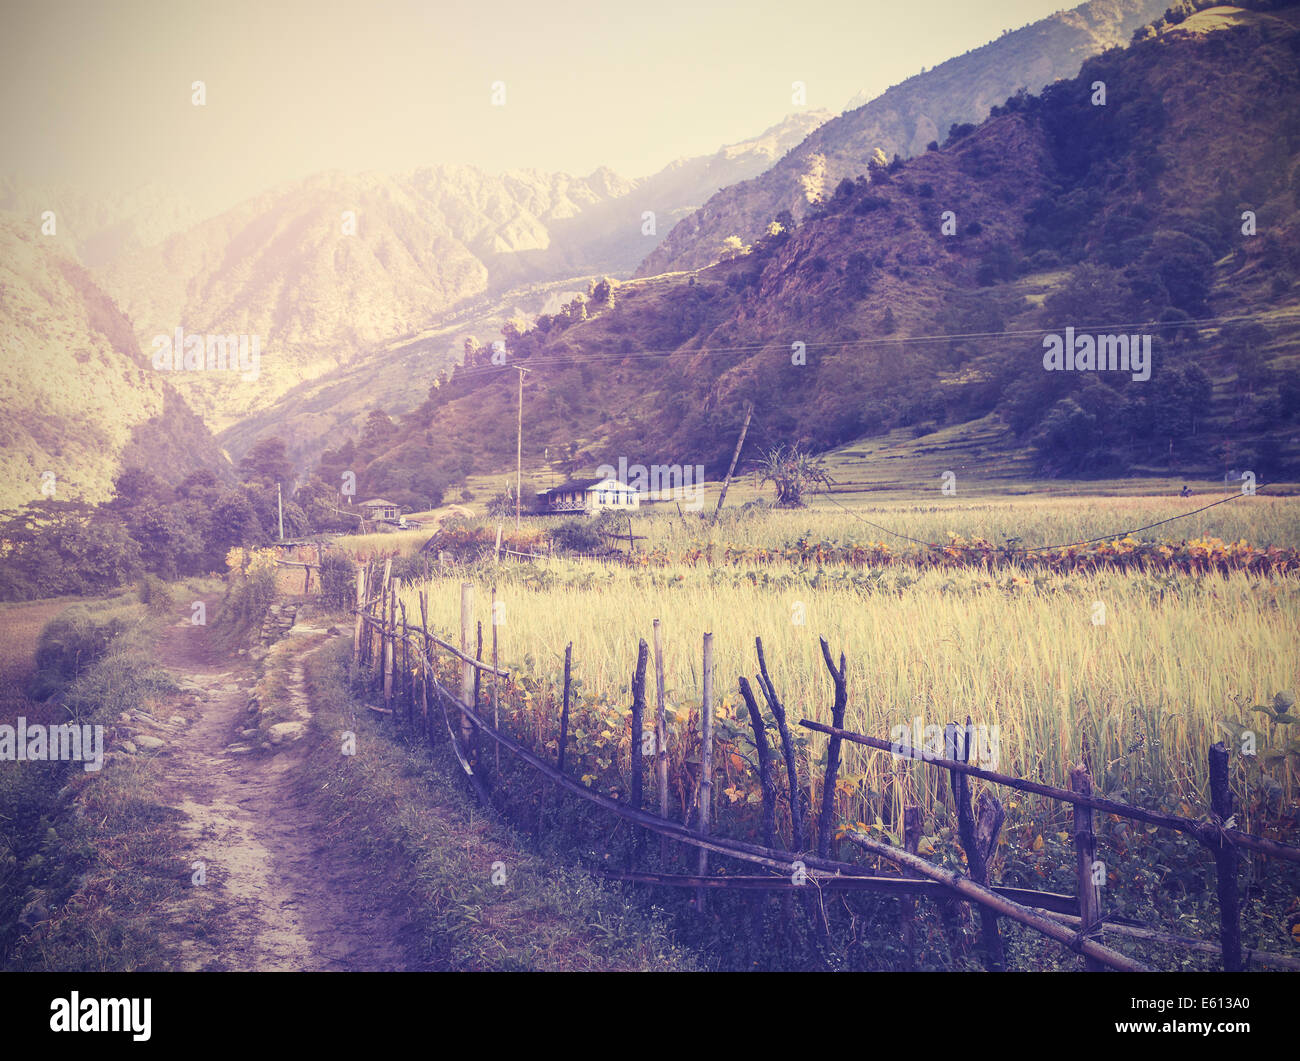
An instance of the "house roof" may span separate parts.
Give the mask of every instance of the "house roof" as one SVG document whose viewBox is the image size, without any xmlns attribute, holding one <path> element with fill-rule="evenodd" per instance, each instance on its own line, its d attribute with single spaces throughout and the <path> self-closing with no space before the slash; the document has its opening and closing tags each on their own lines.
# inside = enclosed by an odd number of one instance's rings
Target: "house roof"
<svg viewBox="0 0 1300 1061">
<path fill-rule="evenodd" d="M 571 480 L 539 492 L 543 494 L 550 494 L 584 492 L 603 480 L 594 479 Z"/>
<path fill-rule="evenodd" d="M 606 484 L 613 484 L 629 492 L 634 492 L 631 487 L 612 477 L 607 477 L 568 481 L 551 488 L 539 492 L 540 495 L 571 493 L 581 493 Z"/>
<path fill-rule="evenodd" d="M 371 507 L 375 506 L 394 507 L 399 507 L 397 503 L 383 499 L 372 499 L 360 503 L 360 507 Z"/>
</svg>

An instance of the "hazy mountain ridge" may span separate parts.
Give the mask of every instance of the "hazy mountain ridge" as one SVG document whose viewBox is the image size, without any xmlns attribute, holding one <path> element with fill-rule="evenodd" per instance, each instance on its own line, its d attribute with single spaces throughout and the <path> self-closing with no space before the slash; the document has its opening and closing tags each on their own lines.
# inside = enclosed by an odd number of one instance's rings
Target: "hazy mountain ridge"
<svg viewBox="0 0 1300 1061">
<path fill-rule="evenodd" d="M 650 178 L 630 180 L 602 167 L 585 177 L 523 169 L 493 175 L 467 164 L 424 167 L 407 176 L 322 174 L 266 193 L 149 248 L 124 255 L 97 274 L 134 322 L 141 343 L 174 332 L 257 335 L 262 345 L 262 370 L 257 382 L 235 387 L 204 374 L 177 376 L 174 382 L 215 429 L 222 429 L 301 383 L 349 364 L 362 352 L 432 327 L 454 305 L 510 289 L 564 278 L 628 272 L 669 225 L 723 183 L 759 172 L 827 116 L 814 112 L 792 116 L 755 138 L 699 159 L 680 160 Z M 664 217 L 655 235 L 643 234 L 643 215 L 648 209 Z"/>
<path fill-rule="evenodd" d="M 92 269 L 123 255 L 156 244 L 202 220 L 194 206 L 177 193 L 157 185 L 92 194 L 65 182 L 30 182 L 14 175 L 0 176 L 0 209 L 20 215 L 39 227 L 47 211 L 54 213 L 54 237 L 66 253 Z"/>
<path fill-rule="evenodd" d="M 704 267 L 716 261 L 722 241 L 735 234 L 750 244 L 782 210 L 790 210 L 797 220 L 806 215 L 811 202 L 830 192 L 841 179 L 862 174 L 874 150 L 907 158 L 923 153 L 931 141 L 943 141 L 952 125 L 983 121 L 990 109 L 1023 88 L 1035 92 L 1056 79 L 1073 77 L 1085 59 L 1109 47 L 1126 45 L 1133 31 L 1162 13 L 1167 0 L 1092 0 L 1072 10 L 1059 12 L 913 77 L 819 127 L 761 177 L 724 189 L 681 222 L 635 271 L 637 276 Z"/>
<path fill-rule="evenodd" d="M 112 479 L 125 463 L 139 464 L 171 484 L 202 467 L 228 476 L 230 467 L 204 425 L 139 350 L 130 323 L 80 265 L 68 257 L 53 238 L 40 235 L 39 224 L 26 216 L 0 215 L 0 343 L 5 355 L 0 365 L 0 506 L 8 507 L 40 498 L 44 473 L 54 473 L 54 498 L 100 500 L 110 497 Z"/>
</svg>

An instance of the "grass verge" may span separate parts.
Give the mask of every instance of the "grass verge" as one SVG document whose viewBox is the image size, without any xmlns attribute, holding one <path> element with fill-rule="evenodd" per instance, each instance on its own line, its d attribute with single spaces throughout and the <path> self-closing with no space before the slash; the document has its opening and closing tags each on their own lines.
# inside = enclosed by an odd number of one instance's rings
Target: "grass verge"
<svg viewBox="0 0 1300 1061">
<path fill-rule="evenodd" d="M 624 892 L 577 869 L 549 863 L 533 853 L 509 827 L 491 821 L 464 792 L 437 752 L 405 743 L 351 694 L 347 674 L 349 645 L 339 639 L 314 652 L 307 660 L 306 677 L 318 742 L 305 766 L 301 783 L 326 832 L 325 840 L 348 846 L 373 874 L 376 887 L 409 893 L 409 916 L 416 929 L 413 967 L 443 970 L 637 970 L 680 971 L 700 968 L 698 960 L 672 940 L 659 909 L 634 907 Z M 356 733 L 356 755 L 340 754 L 345 732 Z"/>
</svg>

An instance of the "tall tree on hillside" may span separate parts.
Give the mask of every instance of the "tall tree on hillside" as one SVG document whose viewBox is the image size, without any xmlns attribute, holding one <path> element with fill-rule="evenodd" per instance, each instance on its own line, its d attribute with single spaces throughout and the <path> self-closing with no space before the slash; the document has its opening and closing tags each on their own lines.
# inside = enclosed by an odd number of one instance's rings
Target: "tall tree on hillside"
<svg viewBox="0 0 1300 1061">
<path fill-rule="evenodd" d="M 383 450 L 396 433 L 396 426 L 389 415 L 381 409 L 375 408 L 370 411 L 362 432 L 361 446 L 368 454 L 376 455 Z"/>
<path fill-rule="evenodd" d="M 281 483 L 287 488 L 293 482 L 293 467 L 287 456 L 285 442 L 277 437 L 270 437 L 259 441 L 247 452 L 238 465 L 238 471 L 244 482 L 270 484 Z"/>
</svg>

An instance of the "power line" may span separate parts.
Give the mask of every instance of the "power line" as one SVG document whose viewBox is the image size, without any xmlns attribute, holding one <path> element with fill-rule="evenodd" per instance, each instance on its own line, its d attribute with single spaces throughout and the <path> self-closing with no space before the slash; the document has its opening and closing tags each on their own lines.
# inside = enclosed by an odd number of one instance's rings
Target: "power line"
<svg viewBox="0 0 1300 1061">
<path fill-rule="evenodd" d="M 1239 493 L 1180 514 L 1139 527 L 1113 532 L 1090 539 L 1066 543 L 1033 547 L 1015 550 L 1027 554 L 1078 547 L 1131 535 L 1198 514 L 1214 507 L 1248 496 L 1268 496 Z M 916 538 L 877 524 L 864 518 L 834 499 L 828 491 L 818 491 L 818 496 L 822 496 L 854 518 L 869 526 L 899 538 L 934 549 L 944 548 L 941 544 Z"/>
<path fill-rule="evenodd" d="M 761 352 L 785 341 L 784 337 L 759 343 L 689 349 L 638 350 L 607 354 L 575 354 L 559 357 L 528 359 L 529 367 L 535 369 L 649 358 L 712 356 Z M 1056 327 L 926 335 L 846 340 L 827 340 L 807 344 L 820 348 L 862 348 L 935 342 L 994 339 L 1019 339 L 1056 334 L 1060 329 Z M 1184 321 L 1153 321 L 1092 324 L 1073 326 L 1075 332 L 1115 333 L 1136 329 L 1152 330 L 1249 322 L 1284 323 L 1300 321 L 1300 313 L 1263 315 L 1259 314 L 1191 319 Z M 453 366 L 452 380 L 494 373 L 513 366 L 503 364 L 473 367 Z"/>
</svg>

